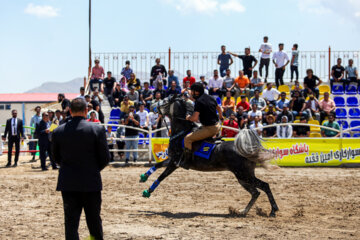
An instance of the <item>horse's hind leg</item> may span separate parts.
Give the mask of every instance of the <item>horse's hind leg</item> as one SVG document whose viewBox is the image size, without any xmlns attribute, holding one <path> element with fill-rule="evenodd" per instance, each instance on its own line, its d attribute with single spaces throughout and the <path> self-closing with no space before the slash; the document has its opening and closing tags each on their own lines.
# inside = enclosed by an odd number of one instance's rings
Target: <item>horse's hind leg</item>
<svg viewBox="0 0 360 240">
<path fill-rule="evenodd" d="M 270 188 L 268 183 L 265 182 L 261 180 L 254 177 L 254 180 L 255 186 L 265 192 L 267 195 L 272 208 L 271 210 L 270 217 L 274 217 L 276 216 L 275 212 L 279 210 L 279 209 L 276 203 Z"/>
<path fill-rule="evenodd" d="M 256 201 L 260 193 L 256 188 L 250 181 L 246 181 L 236 174 L 234 175 L 237 177 L 238 181 L 244 188 L 246 190 L 251 194 L 251 199 L 247 206 L 246 205 L 245 209 L 240 212 L 240 214 L 245 217 L 250 210 Z"/>
</svg>

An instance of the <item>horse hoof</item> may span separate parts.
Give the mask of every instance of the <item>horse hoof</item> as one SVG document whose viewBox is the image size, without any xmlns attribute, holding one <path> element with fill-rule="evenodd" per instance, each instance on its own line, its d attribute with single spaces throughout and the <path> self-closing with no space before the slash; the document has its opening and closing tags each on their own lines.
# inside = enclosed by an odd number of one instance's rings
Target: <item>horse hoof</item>
<svg viewBox="0 0 360 240">
<path fill-rule="evenodd" d="M 143 193 L 143 197 L 148 198 L 151 196 L 151 192 L 150 194 L 149 190 L 144 190 Z"/>
<path fill-rule="evenodd" d="M 275 219 L 276 215 L 275 212 L 271 212 L 269 215 L 269 217 L 274 217 Z"/>
<path fill-rule="evenodd" d="M 140 177 L 140 182 L 146 182 L 148 180 L 148 176 L 145 174 L 141 174 Z"/>
</svg>

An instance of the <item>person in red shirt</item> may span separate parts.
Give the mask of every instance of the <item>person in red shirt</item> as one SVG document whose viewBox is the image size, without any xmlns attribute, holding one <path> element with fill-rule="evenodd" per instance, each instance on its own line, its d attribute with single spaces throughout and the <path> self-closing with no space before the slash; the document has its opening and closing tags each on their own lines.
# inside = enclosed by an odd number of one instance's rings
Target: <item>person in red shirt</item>
<svg viewBox="0 0 360 240">
<path fill-rule="evenodd" d="M 235 113 L 231 113 L 229 120 L 225 120 L 223 124 L 223 126 L 231 127 L 236 129 L 240 128 L 238 126 L 237 120 L 236 122 L 236 117 Z M 222 131 L 222 136 L 225 137 L 235 137 L 235 135 L 239 132 L 228 129 L 223 128 Z"/>
<path fill-rule="evenodd" d="M 191 75 L 191 70 L 187 70 L 187 78 L 186 76 L 183 80 L 183 87 L 185 87 L 185 84 L 188 80 L 190 83 L 190 88 L 191 86 L 191 85 L 195 83 L 196 79 L 192 76 Z"/>
<path fill-rule="evenodd" d="M 246 100 L 246 96 L 242 95 L 241 98 L 241 100 L 238 104 L 237 102 L 236 109 L 240 106 L 242 106 L 245 112 L 249 111 L 250 109 L 250 105 Z"/>
<path fill-rule="evenodd" d="M 97 119 L 96 113 L 93 109 L 92 112 L 90 114 L 90 118 L 86 120 L 89 122 L 100 123 L 100 120 Z"/>
</svg>

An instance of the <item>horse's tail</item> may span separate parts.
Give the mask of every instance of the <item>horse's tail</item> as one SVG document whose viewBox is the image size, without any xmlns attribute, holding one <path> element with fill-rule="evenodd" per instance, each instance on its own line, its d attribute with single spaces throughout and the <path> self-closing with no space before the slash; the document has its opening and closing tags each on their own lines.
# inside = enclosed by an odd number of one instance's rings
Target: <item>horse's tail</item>
<svg viewBox="0 0 360 240">
<path fill-rule="evenodd" d="M 237 150 L 242 156 L 247 158 L 251 161 L 260 164 L 260 166 L 268 170 L 274 170 L 280 167 L 272 165 L 267 162 L 274 158 L 274 154 L 270 151 L 265 148 L 262 144 L 262 139 L 257 135 L 256 135 L 254 131 L 249 129 L 242 129 L 237 135 L 234 144 Z"/>
</svg>

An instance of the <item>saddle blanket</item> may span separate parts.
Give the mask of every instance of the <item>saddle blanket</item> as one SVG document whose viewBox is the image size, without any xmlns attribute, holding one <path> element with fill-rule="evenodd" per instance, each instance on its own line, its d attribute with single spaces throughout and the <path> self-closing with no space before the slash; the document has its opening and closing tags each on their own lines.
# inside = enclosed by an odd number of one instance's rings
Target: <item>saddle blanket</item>
<svg viewBox="0 0 360 240">
<path fill-rule="evenodd" d="M 194 153 L 194 155 L 199 157 L 204 158 L 208 160 L 210 157 L 212 152 L 216 145 L 215 143 L 203 142 L 200 147 Z"/>
</svg>

